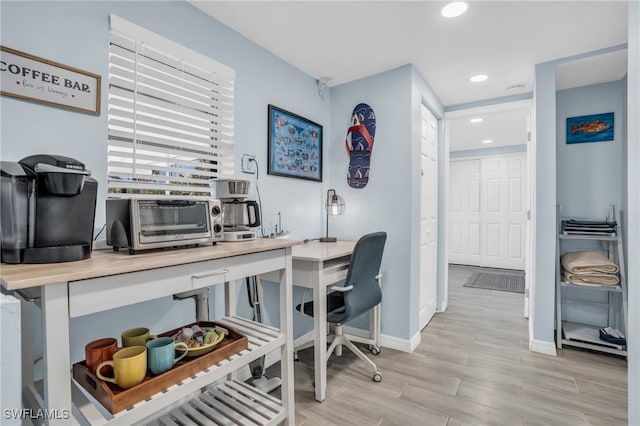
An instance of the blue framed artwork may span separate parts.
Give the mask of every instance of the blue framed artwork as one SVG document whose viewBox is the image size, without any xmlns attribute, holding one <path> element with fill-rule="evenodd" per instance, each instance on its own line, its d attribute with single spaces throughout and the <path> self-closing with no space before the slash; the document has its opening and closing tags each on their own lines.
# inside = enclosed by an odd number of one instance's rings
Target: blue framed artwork
<svg viewBox="0 0 640 426">
<path fill-rule="evenodd" d="M 323 126 L 296 114 L 268 104 L 268 174 L 274 175 L 322 182 L 322 152 Z"/>
<path fill-rule="evenodd" d="M 566 127 L 566 143 L 569 144 L 594 142 L 609 141 L 614 140 L 614 112 L 567 118 Z"/>
</svg>

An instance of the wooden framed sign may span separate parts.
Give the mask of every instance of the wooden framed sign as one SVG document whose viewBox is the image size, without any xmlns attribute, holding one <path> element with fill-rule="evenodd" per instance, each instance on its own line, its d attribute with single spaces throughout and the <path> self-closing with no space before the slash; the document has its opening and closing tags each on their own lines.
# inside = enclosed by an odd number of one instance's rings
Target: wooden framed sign
<svg viewBox="0 0 640 426">
<path fill-rule="evenodd" d="M 100 114 L 100 98 L 101 76 L 41 58 L 0 45 L 0 95 L 8 96 L 98 115 Z"/>
</svg>

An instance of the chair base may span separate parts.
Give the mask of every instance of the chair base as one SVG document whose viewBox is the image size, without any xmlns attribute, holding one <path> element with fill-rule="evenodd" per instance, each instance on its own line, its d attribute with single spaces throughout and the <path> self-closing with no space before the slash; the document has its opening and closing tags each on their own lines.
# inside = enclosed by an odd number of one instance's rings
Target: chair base
<svg viewBox="0 0 640 426">
<path fill-rule="evenodd" d="M 342 324 L 335 324 L 334 329 L 334 334 L 328 335 L 328 340 L 330 344 L 327 350 L 327 360 L 335 350 L 336 356 L 342 356 L 342 347 L 345 346 L 359 358 L 367 364 L 373 371 L 372 379 L 376 382 L 380 382 L 382 379 L 382 373 L 378 371 L 376 364 L 372 361 L 358 348 L 344 335 Z M 297 351 L 315 346 L 313 340 L 306 343 L 295 348 L 294 359 L 298 359 Z"/>
</svg>

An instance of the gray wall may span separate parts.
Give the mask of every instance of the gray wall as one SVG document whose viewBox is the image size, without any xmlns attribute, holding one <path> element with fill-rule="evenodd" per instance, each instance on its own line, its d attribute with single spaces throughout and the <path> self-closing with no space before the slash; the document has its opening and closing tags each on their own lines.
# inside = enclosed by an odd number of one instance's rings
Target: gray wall
<svg viewBox="0 0 640 426">
<path fill-rule="evenodd" d="M 556 135 L 555 64 L 550 63 L 535 65 L 533 125 L 532 166 L 536 169 L 531 184 L 533 197 L 532 214 L 532 257 L 531 276 L 532 288 L 531 292 L 530 333 L 529 338 L 533 349 L 549 353 L 555 352 L 553 335 L 554 325 L 555 276 L 556 206 L 556 171 L 554 166 L 556 162 Z"/>
<path fill-rule="evenodd" d="M 382 334 L 408 340 L 418 335 L 419 291 L 419 233 L 416 227 L 419 223 L 420 189 L 420 109 L 423 102 L 440 118 L 443 114 L 441 104 L 424 81 L 416 73 L 412 66 L 404 66 L 393 70 L 332 88 L 331 95 L 331 135 L 327 158 L 329 185 L 345 198 L 346 214 L 332 219 L 332 234 L 345 239 L 355 239 L 362 234 L 378 230 L 385 230 L 388 234 L 382 268 L 383 277 Z M 344 140 L 354 106 L 361 102 L 368 103 L 376 113 L 376 129 L 369 182 L 364 189 L 355 189 L 347 186 L 346 175 L 349 159 L 344 147 Z M 364 319 L 351 325 L 360 327 L 367 323 Z"/>
<path fill-rule="evenodd" d="M 557 164 L 557 202 L 562 208 L 561 214 L 565 216 L 602 218 L 608 214 L 610 205 L 615 205 L 618 210 L 622 209 L 623 191 L 627 178 L 623 176 L 624 164 L 623 148 L 626 148 L 626 110 L 625 103 L 627 84 L 625 79 L 607 83 L 564 90 L 556 92 L 557 140 L 556 160 Z M 614 112 L 614 140 L 595 143 L 566 144 L 566 118 L 605 112 Z M 597 326 L 607 323 L 607 307 L 590 303 L 588 304 L 565 304 L 563 308 L 563 320 L 586 323 Z M 567 288 L 562 292 L 567 300 L 579 300 L 600 303 L 607 303 L 607 293 Z M 597 242 L 588 242 L 564 241 L 563 246 L 564 251 L 601 250 Z M 622 315 L 619 315 L 617 327 L 621 329 Z"/>
<path fill-rule="evenodd" d="M 557 141 L 556 159 L 557 167 L 557 201 L 562 207 L 562 214 L 566 216 L 603 217 L 607 214 L 609 204 L 621 206 L 623 182 L 627 179 L 622 173 L 623 159 L 623 139 L 626 127 L 624 100 L 626 92 L 626 80 L 612 82 L 560 91 L 556 93 Z M 566 144 L 566 118 L 605 112 L 614 112 L 614 140 L 606 142 Z"/>
</svg>

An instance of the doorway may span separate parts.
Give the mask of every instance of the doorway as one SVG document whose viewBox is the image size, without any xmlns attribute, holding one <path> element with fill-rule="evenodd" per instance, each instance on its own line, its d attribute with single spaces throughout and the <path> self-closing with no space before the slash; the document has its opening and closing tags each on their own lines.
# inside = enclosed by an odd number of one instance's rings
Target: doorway
<svg viewBox="0 0 640 426">
<path fill-rule="evenodd" d="M 447 226 L 448 262 L 525 270 L 524 317 L 529 316 L 529 302 L 531 241 L 530 228 L 531 189 L 530 182 L 531 166 L 530 162 L 531 122 L 532 100 L 523 100 L 446 112 L 445 134 L 449 148 L 449 163 L 450 171 L 447 184 L 448 208 Z M 484 220 L 481 211 L 481 198 L 484 198 L 484 209 L 493 211 L 484 213 Z M 467 260 L 457 259 L 456 251 L 465 253 Z M 460 205 L 474 201 L 476 208 Z M 455 188 L 465 180 L 467 186 Z M 501 258 L 510 260 L 504 262 L 497 261 Z M 457 210 L 467 210 L 465 214 Z M 476 257 L 469 262 L 469 257 Z"/>
</svg>

